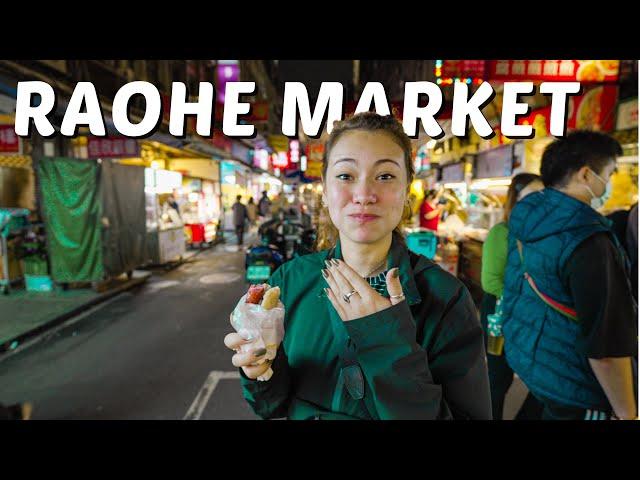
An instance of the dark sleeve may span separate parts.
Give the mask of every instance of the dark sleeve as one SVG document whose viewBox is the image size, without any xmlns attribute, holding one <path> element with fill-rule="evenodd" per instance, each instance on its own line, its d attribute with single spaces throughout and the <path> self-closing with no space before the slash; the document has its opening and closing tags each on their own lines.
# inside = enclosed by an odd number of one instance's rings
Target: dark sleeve
<svg viewBox="0 0 640 480">
<path fill-rule="evenodd" d="M 290 400 L 290 386 L 291 382 L 289 365 L 283 347 L 282 342 L 278 349 L 272 365 L 273 375 L 268 381 L 261 381 L 249 379 L 239 367 L 241 379 L 240 380 L 244 397 L 254 412 L 264 419 L 287 417 Z M 271 286 L 279 286 L 283 292 L 282 266 L 271 276 L 268 282 Z"/>
<path fill-rule="evenodd" d="M 588 358 L 623 357 L 636 356 L 638 351 L 637 308 L 632 296 L 627 276 L 618 251 L 606 233 L 599 233 L 590 237 L 577 247 L 568 260 L 563 271 L 563 280 L 571 291 L 578 317 L 582 325 L 582 337 L 578 347 Z"/>
<path fill-rule="evenodd" d="M 449 309 L 441 321 L 448 325 L 439 345 L 437 353 L 433 356 L 434 368 L 448 371 L 441 382 L 436 381 L 425 348 L 416 342 L 416 326 L 406 301 L 366 317 L 344 323 L 356 347 L 359 361 L 372 392 L 377 413 L 380 419 L 491 419 L 490 398 L 482 332 L 473 304 L 468 294 L 458 296 L 451 301 Z"/>
<path fill-rule="evenodd" d="M 489 382 L 483 333 L 476 308 L 467 287 L 461 286 L 451 299 L 445 309 L 434 341 L 430 350 L 429 360 L 432 371 L 437 381 L 442 384 L 444 397 L 455 419 L 470 419 L 491 420 L 492 416 Z"/>
</svg>

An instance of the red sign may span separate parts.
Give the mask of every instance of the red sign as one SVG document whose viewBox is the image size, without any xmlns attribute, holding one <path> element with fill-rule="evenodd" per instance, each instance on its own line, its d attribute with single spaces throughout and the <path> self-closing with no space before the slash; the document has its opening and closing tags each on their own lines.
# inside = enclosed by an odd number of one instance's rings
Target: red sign
<svg viewBox="0 0 640 480">
<path fill-rule="evenodd" d="M 14 129 L 14 125 L 0 125 L 0 152 L 7 153 L 19 153 L 20 149 L 20 143 L 19 138 L 16 134 Z"/>
<path fill-rule="evenodd" d="M 139 146 L 136 140 L 124 137 L 108 137 L 106 138 L 88 137 L 88 158 L 111 158 L 134 157 L 140 157 L 140 151 Z"/>
<path fill-rule="evenodd" d="M 619 60 L 489 60 L 487 71 L 489 80 L 508 81 L 577 81 L 585 83 L 602 82 L 617 82 L 619 72 Z"/>
<path fill-rule="evenodd" d="M 443 60 L 441 68 L 441 77 L 446 78 L 484 78 L 486 65 L 485 64 L 485 60 Z"/>
<path fill-rule="evenodd" d="M 213 135 L 211 139 L 211 143 L 216 147 L 226 152 L 231 153 L 233 144 L 232 140 L 225 136 L 221 130 L 213 129 Z"/>
<path fill-rule="evenodd" d="M 584 95 L 568 97 L 567 130 L 584 129 L 608 132 L 613 131 L 615 116 L 615 110 L 618 94 L 618 86 L 612 85 L 586 87 Z M 549 133 L 551 105 L 531 112 L 528 116 L 518 119 L 518 124 L 524 124 L 533 125 L 538 137 L 543 132 Z"/>
<path fill-rule="evenodd" d="M 252 124 L 267 122 L 269 117 L 269 102 L 250 102 L 250 110 L 248 114 L 244 115 L 239 115 L 238 119 L 246 122 Z M 224 103 L 216 103 L 215 108 L 215 120 L 222 123 L 224 111 Z"/>
</svg>

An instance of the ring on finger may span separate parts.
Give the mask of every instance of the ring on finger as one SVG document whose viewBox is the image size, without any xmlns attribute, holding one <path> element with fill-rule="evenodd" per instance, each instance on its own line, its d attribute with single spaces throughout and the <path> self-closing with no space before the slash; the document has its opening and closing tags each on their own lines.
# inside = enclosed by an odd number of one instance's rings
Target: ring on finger
<svg viewBox="0 0 640 480">
<path fill-rule="evenodd" d="M 343 299 L 346 303 L 350 303 L 350 297 L 357 293 L 357 291 L 355 290 L 353 290 L 343 295 Z"/>
</svg>

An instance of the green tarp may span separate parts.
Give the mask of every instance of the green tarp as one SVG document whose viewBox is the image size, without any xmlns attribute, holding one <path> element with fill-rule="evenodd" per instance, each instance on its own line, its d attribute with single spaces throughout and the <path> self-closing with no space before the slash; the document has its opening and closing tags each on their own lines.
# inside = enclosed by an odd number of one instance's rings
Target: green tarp
<svg viewBox="0 0 640 480">
<path fill-rule="evenodd" d="M 52 277 L 57 283 L 99 281 L 104 277 L 101 235 L 101 214 L 98 164 L 92 160 L 83 160 L 57 157 L 53 158 L 46 157 L 39 159 L 36 163 L 42 210 L 45 222 Z"/>
<path fill-rule="evenodd" d="M 121 165 L 109 160 L 104 160 L 101 164 L 100 180 L 102 199 L 102 213 L 109 223 L 103 231 L 103 252 L 105 273 L 109 276 L 115 277 L 122 273 L 133 270 L 147 262 L 145 192 L 144 167 Z"/>
</svg>

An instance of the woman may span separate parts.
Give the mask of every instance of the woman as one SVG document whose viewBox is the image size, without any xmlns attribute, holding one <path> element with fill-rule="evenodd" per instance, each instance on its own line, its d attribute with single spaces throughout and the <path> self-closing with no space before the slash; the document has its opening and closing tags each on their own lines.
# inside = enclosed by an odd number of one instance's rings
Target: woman
<svg viewBox="0 0 640 480">
<path fill-rule="evenodd" d="M 487 315 L 495 312 L 496 302 L 503 294 L 505 270 L 508 250 L 508 224 L 510 213 L 517 201 L 535 191 L 541 190 L 544 186 L 538 174 L 523 173 L 515 176 L 510 184 L 504 209 L 504 221 L 495 225 L 489 232 L 483 246 L 481 278 L 482 287 L 485 293 L 481 308 L 481 320 L 486 336 L 487 328 Z M 489 354 L 487 358 L 491 393 L 493 419 L 503 419 L 503 408 L 505 396 L 513 381 L 513 371 L 507 363 L 504 355 L 497 356 Z M 533 419 L 540 418 L 543 406 L 529 393 L 515 419 Z"/>
<path fill-rule="evenodd" d="M 439 203 L 439 201 L 442 195 L 443 191 L 438 192 L 435 190 L 430 190 L 425 193 L 425 197 L 420 210 L 420 226 L 433 231 L 437 231 L 440 217 L 444 210 L 445 206 Z"/>
<path fill-rule="evenodd" d="M 505 353 L 509 364 L 531 391 L 544 405 L 542 418 L 576 420 L 633 419 L 637 418 L 637 394 L 634 390 L 633 362 L 637 361 L 638 343 L 637 307 L 628 278 L 628 260 L 611 227 L 611 223 L 597 211 L 608 197 L 611 177 L 616 168 L 616 157 L 623 153 L 620 144 L 607 134 L 591 131 L 575 131 L 547 145 L 542 157 L 541 173 L 545 189 L 528 195 L 514 207 L 509 220 L 509 245 L 503 297 Z"/>
<path fill-rule="evenodd" d="M 268 283 L 280 287 L 285 308 L 285 337 L 272 364 L 274 374 L 268 382 L 255 381 L 270 365 L 251 366 L 265 350 L 233 355 L 232 362 L 240 371 L 244 396 L 257 414 L 263 418 L 286 417 L 293 419 L 486 419 L 491 418 L 489 390 L 481 328 L 469 293 L 462 283 L 424 257 L 410 253 L 397 229 L 404 216 L 411 216 L 407 200 L 413 175 L 410 141 L 395 118 L 366 112 L 336 124 L 326 144 L 323 172 L 323 202 L 327 205 L 330 222 L 321 229 L 319 245 L 335 238 L 332 248 L 292 260 L 278 269 Z M 228 347 L 236 351 L 245 340 L 233 332 L 224 339 Z"/>
</svg>

